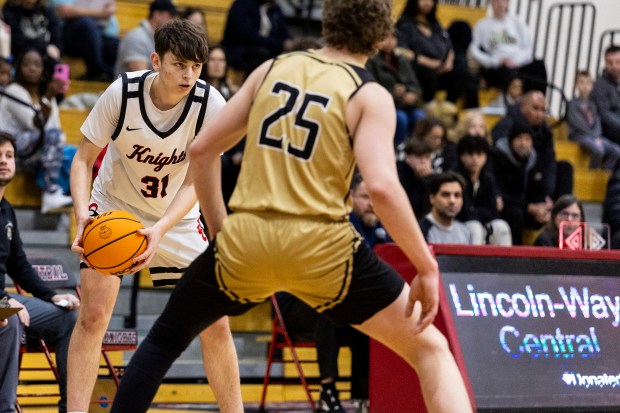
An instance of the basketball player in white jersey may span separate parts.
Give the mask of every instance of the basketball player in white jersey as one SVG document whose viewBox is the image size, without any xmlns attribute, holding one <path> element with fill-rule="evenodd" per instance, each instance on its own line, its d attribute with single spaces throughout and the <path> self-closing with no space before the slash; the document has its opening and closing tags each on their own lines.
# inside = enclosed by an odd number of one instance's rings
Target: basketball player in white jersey
<svg viewBox="0 0 620 413">
<path fill-rule="evenodd" d="M 72 248 L 82 259 L 81 271 L 82 307 L 69 349 L 68 412 L 87 412 L 97 374 L 102 340 L 109 323 L 120 286 L 120 278 L 104 275 L 91 268 L 83 255 L 82 236 L 84 228 L 94 216 L 108 210 L 121 209 L 136 215 L 146 227 L 140 232 L 148 237 L 148 246 L 145 252 L 134 259 L 134 265 L 123 272 L 134 274 L 144 268 L 149 268 L 155 286 L 173 285 L 193 259 L 205 250 L 208 245 L 206 233 L 199 219 L 199 210 L 193 184 L 188 172 L 188 148 L 200 129 L 224 106 L 225 101 L 215 89 L 198 79 L 203 63 L 207 60 L 208 50 L 204 33 L 190 21 L 178 19 L 165 24 L 155 32 L 155 51 L 151 56 L 154 71 L 127 72 L 110 85 L 98 101 L 81 128 L 84 137 L 74 158 L 71 173 L 71 189 L 77 223 L 77 234 Z M 204 369 L 222 412 L 243 412 L 237 358 L 227 318 L 223 318 L 201 333 Z M 107 145 L 107 151 L 91 191 L 92 167 L 100 151 Z"/>
</svg>

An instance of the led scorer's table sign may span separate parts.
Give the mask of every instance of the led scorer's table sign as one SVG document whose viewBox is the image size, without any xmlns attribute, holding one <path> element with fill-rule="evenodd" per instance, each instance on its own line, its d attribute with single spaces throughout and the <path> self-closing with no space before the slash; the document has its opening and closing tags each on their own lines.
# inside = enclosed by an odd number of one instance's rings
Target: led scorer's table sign
<svg viewBox="0 0 620 413">
<path fill-rule="evenodd" d="M 439 264 L 443 287 L 439 315 L 457 359 L 465 372 L 478 410 L 494 412 L 507 411 L 620 411 L 620 251 L 579 252 L 546 248 L 489 248 L 434 245 Z M 387 260 L 406 277 L 412 270 L 406 268 L 405 259 L 387 248 Z M 389 393 L 385 398 L 398 396 L 384 388 L 376 389 Z M 387 361 L 376 358 L 375 366 Z M 402 367 L 392 364 L 391 368 L 395 372 Z M 380 408 L 383 396 L 379 396 L 377 404 Z"/>
</svg>

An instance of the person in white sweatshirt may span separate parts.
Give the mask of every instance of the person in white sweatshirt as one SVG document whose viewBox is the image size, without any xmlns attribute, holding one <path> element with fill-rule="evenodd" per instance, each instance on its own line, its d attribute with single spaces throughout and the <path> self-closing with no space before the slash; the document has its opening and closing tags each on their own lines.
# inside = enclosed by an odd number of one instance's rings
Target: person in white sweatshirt
<svg viewBox="0 0 620 413">
<path fill-rule="evenodd" d="M 469 52 L 474 59 L 480 66 L 480 74 L 489 87 L 504 88 L 508 80 L 518 76 L 523 78 L 527 90 L 536 89 L 544 92 L 546 80 L 546 70 L 542 61 L 535 60 L 531 33 L 526 24 L 518 17 L 509 13 L 509 0 L 490 0 L 492 15 L 481 20 L 474 27 Z"/>
</svg>

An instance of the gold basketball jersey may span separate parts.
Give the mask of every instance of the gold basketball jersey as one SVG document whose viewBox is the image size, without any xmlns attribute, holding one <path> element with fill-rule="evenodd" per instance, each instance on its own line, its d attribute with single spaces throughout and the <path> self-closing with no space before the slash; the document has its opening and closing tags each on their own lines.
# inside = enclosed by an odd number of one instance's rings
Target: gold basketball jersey
<svg viewBox="0 0 620 413">
<path fill-rule="evenodd" d="M 235 211 L 270 211 L 300 216 L 309 216 L 334 220 L 344 220 L 350 211 L 349 186 L 355 164 L 352 139 L 345 123 L 345 112 L 348 101 L 363 84 L 373 79 L 364 68 L 343 63 L 311 51 L 285 54 L 275 59 L 256 95 L 249 116 L 247 140 L 240 175 L 229 205 Z"/>
</svg>

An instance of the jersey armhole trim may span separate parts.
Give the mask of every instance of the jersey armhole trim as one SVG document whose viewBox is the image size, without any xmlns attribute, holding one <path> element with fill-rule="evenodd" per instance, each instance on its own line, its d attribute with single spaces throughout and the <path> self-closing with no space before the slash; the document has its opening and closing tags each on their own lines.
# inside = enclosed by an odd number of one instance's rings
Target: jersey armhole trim
<svg viewBox="0 0 620 413">
<path fill-rule="evenodd" d="M 121 73 L 122 83 L 122 88 L 121 105 L 118 122 L 116 128 L 113 133 L 111 139 L 114 142 L 122 130 L 123 125 L 126 112 L 127 105 L 128 91 L 128 78 L 125 72 Z"/>
</svg>

